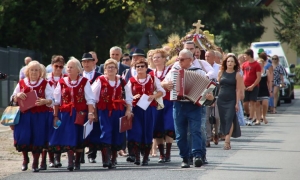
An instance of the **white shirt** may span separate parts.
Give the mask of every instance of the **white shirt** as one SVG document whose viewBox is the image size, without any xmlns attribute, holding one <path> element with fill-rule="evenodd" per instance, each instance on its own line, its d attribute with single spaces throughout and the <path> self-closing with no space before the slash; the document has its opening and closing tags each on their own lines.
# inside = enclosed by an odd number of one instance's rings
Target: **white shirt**
<svg viewBox="0 0 300 180">
<path fill-rule="evenodd" d="M 97 104 L 99 101 L 100 94 L 101 88 L 101 83 L 100 79 L 97 79 L 93 84 L 91 87 L 93 92 L 95 96 L 96 102 Z M 133 97 L 132 94 L 130 94 L 127 86 L 124 86 L 125 93 L 126 99 L 125 98 L 126 103 L 131 105 L 132 106 Z M 113 81 L 109 80 L 109 84 L 113 87 L 115 86 L 115 81 Z M 120 85 L 120 80 L 117 81 L 117 86 L 115 87 L 119 87 Z M 117 76 L 120 78 L 121 78 L 118 74 Z"/>
<path fill-rule="evenodd" d="M 216 78 L 217 80 L 219 70 L 220 70 L 221 65 L 218 64 L 214 62 L 213 66 L 212 66 L 214 70 L 214 76 L 216 76 L 215 80 Z"/>
<path fill-rule="evenodd" d="M 179 64 L 177 63 L 178 64 L 174 64 L 172 68 L 167 74 L 164 80 L 164 82 L 174 81 L 173 80 L 171 74 L 171 72 L 178 70 L 182 69 L 181 68 Z M 200 69 L 198 69 L 194 71 L 196 72 L 202 75 L 202 76 L 206 76 L 206 72 Z M 190 68 L 187 69 L 191 69 L 196 68 L 198 67 L 193 66 L 192 64 Z"/>
<path fill-rule="evenodd" d="M 160 83 L 160 80 L 156 77 L 154 75 L 154 84 L 155 84 L 154 86 L 156 87 L 156 91 L 159 92 L 159 91 L 163 93 L 163 96 L 161 97 L 164 97 L 166 93 L 166 92 L 162 87 Z M 128 81 L 128 82 L 125 87 L 127 87 L 128 92 L 131 96 L 132 97 L 133 97 L 132 90 L 132 86 L 131 81 Z M 147 84 L 148 80 L 149 81 L 151 77 L 148 73 L 146 78 L 147 80 L 143 83 L 146 84 Z M 137 76 L 133 76 L 136 80 L 138 82 L 142 82 L 146 79 L 139 79 L 139 81 L 137 80 Z M 127 92 L 126 95 L 127 97 Z M 142 83 L 141 85 L 143 85 Z"/>
<path fill-rule="evenodd" d="M 95 69 L 89 72 L 83 71 L 83 77 L 86 77 L 89 81 L 93 79 L 95 74 Z"/>
<path fill-rule="evenodd" d="M 47 84 L 45 90 L 45 99 L 49 99 L 52 100 L 52 104 L 47 106 L 49 107 L 53 106 L 54 102 L 53 94 L 53 90 L 54 90 L 52 86 L 47 82 Z M 39 86 L 43 80 L 44 79 L 40 78 L 38 83 L 34 86 L 29 85 L 28 78 L 24 78 L 24 82 L 26 85 L 26 86 L 34 88 L 35 87 Z M 20 87 L 19 83 L 18 83 L 11 97 L 12 100 L 12 97 L 16 95 L 18 93 L 22 92 L 20 88 Z M 36 81 L 30 81 L 32 85 L 33 84 L 37 82 Z"/>
<path fill-rule="evenodd" d="M 194 59 L 194 61 L 192 63 L 193 66 L 197 68 L 201 68 L 204 72 L 205 70 L 206 76 L 210 79 L 215 79 L 218 77 L 214 75 L 214 70 L 210 64 L 206 61 L 204 60 Z M 179 62 L 175 62 L 174 65 L 179 65 Z M 201 65 L 200 63 L 199 61 L 201 61 Z"/>
<path fill-rule="evenodd" d="M 91 86 L 89 82 L 88 80 L 84 87 L 85 99 L 87 101 L 87 105 L 93 105 L 94 107 L 95 101 L 95 97 L 93 92 L 92 91 Z M 62 90 L 61 89 L 60 83 L 59 82 L 54 90 L 53 95 L 53 96 L 55 100 L 55 104 L 53 105 L 60 105 L 61 103 Z M 68 81 L 68 77 L 64 77 L 63 79 L 68 87 L 72 88 L 74 86 L 69 85 Z M 79 81 L 77 85 L 78 86 L 83 78 L 81 76 L 78 81 Z M 72 81 L 70 82 L 74 83 L 77 81 Z M 76 87 L 75 85 L 74 87 Z"/>
</svg>

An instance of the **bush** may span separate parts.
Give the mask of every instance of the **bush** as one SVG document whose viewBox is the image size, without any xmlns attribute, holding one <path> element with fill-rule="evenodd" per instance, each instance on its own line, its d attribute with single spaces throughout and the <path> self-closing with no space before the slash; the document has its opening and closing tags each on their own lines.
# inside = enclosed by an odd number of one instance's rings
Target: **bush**
<svg viewBox="0 0 300 180">
<path fill-rule="evenodd" d="M 297 65 L 295 68 L 294 72 L 295 74 L 295 79 L 294 77 L 295 83 L 295 84 L 300 85 L 300 65 Z"/>
</svg>

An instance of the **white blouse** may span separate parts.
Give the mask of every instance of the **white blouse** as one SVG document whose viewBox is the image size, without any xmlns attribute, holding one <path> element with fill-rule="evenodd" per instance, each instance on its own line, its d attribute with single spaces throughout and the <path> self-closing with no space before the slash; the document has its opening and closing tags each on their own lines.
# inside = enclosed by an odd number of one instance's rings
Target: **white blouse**
<svg viewBox="0 0 300 180">
<path fill-rule="evenodd" d="M 52 86 L 47 82 L 47 84 L 45 90 L 45 98 L 48 99 L 52 100 L 52 104 L 51 105 L 47 105 L 48 107 L 52 107 L 54 104 L 53 92 L 54 90 Z M 40 81 L 34 86 L 29 85 L 29 80 L 30 79 L 26 78 L 25 77 L 24 82 L 26 85 L 27 86 L 33 88 L 39 86 L 43 80 L 41 77 L 38 81 Z M 13 96 L 14 96 L 18 93 L 22 92 L 20 88 L 20 87 L 19 83 L 18 83 L 14 90 L 13 95 L 12 93 L 11 99 L 12 101 Z M 31 85 L 32 84 L 36 83 L 36 81 L 30 81 Z"/>
<path fill-rule="evenodd" d="M 87 102 L 87 105 L 93 105 L 94 107 L 95 101 L 95 97 L 92 91 L 91 86 L 89 82 L 90 81 L 87 81 L 84 87 L 85 98 Z M 60 105 L 61 103 L 61 97 L 62 95 L 60 83 L 59 82 L 54 90 L 53 95 L 53 96 L 55 100 L 55 104 L 53 105 Z M 72 88 L 73 86 L 72 86 L 68 83 L 68 77 L 64 77 L 63 79 L 68 87 Z M 77 85 L 77 86 L 74 86 L 75 87 L 77 87 L 80 83 L 83 78 L 84 77 L 80 77 L 78 81 L 79 81 Z M 77 81 L 72 81 L 70 82 L 74 83 Z"/>
<path fill-rule="evenodd" d="M 101 87 L 101 81 L 97 78 L 95 82 L 92 85 L 92 90 L 94 94 L 96 102 L 97 103 L 98 103 L 100 95 Z M 130 94 L 127 86 L 124 86 L 125 93 L 126 99 L 125 98 L 126 103 L 131 105 L 132 106 L 133 97 L 132 94 Z M 113 81 L 109 80 L 109 82 L 110 86 L 114 87 L 115 85 L 115 81 Z M 117 86 L 115 87 L 119 87 L 120 86 L 120 78 L 121 78 L 118 74 L 117 76 L 119 79 L 117 82 Z"/>
<path fill-rule="evenodd" d="M 156 77 L 154 75 L 154 81 L 157 93 L 159 91 L 163 93 L 163 96 L 161 97 L 164 97 L 166 93 L 166 92 L 162 87 L 160 83 L 160 80 Z M 131 81 L 128 81 L 128 82 L 125 87 L 127 86 L 128 92 L 129 94 L 130 92 L 131 96 L 133 96 L 132 93 L 132 86 Z M 144 84 L 145 84 L 150 80 L 151 76 L 152 75 L 147 74 L 146 80 L 147 79 Z M 139 81 L 137 79 L 137 76 L 133 76 L 136 80 L 138 83 Z M 146 79 L 138 79 L 143 82 Z M 143 85 L 142 83 L 141 85 Z"/>
</svg>

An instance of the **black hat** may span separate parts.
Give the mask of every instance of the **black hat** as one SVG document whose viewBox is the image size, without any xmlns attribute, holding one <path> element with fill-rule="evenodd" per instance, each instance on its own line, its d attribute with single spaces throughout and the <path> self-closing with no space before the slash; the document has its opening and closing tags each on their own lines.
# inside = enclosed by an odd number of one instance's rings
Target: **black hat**
<svg viewBox="0 0 300 180">
<path fill-rule="evenodd" d="M 136 48 L 132 55 L 133 56 L 142 56 L 146 57 L 145 54 L 145 52 L 141 49 Z"/>
<path fill-rule="evenodd" d="M 94 62 L 94 57 L 93 59 L 92 54 L 88 53 L 84 53 L 82 57 L 82 61 L 85 60 L 93 60 Z"/>
</svg>

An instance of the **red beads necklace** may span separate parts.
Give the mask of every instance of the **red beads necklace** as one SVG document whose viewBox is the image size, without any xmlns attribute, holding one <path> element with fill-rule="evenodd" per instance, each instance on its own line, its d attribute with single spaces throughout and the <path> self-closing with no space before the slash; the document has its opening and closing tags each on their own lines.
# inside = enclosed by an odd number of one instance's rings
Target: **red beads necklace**
<svg viewBox="0 0 300 180">
<path fill-rule="evenodd" d="M 29 77 L 28 79 L 28 84 L 31 86 L 36 86 L 38 84 L 39 80 L 39 77 L 38 80 L 33 84 L 31 84 L 31 81 Z"/>
<path fill-rule="evenodd" d="M 140 82 L 139 78 L 137 76 L 137 80 L 139 84 L 144 85 L 142 84 L 146 83 L 147 79 L 147 75 L 145 79 L 143 82 Z"/>
<path fill-rule="evenodd" d="M 53 83 L 56 84 L 58 84 L 56 83 L 60 80 L 56 81 L 55 82 L 54 75 L 52 72 L 52 77 L 51 78 Z M 59 79 L 63 78 L 62 77 L 62 73 L 60 77 Z"/>
<path fill-rule="evenodd" d="M 160 77 L 158 77 L 157 73 L 158 71 L 156 67 L 155 75 L 158 79 L 162 79 L 164 74 L 165 69 L 165 65 L 162 71 L 162 73 Z"/>
<path fill-rule="evenodd" d="M 75 83 L 73 84 L 71 81 L 70 77 L 68 77 L 68 83 L 72 86 L 76 86 L 79 82 L 79 75 L 78 75 Z"/>
</svg>

